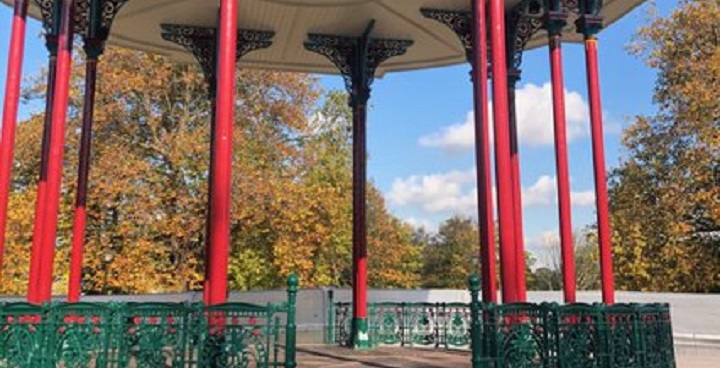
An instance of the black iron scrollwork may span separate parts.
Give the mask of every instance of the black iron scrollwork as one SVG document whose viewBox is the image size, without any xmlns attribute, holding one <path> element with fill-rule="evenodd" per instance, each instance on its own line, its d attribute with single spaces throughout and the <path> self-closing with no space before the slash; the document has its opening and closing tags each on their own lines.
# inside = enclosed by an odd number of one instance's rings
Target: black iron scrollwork
<svg viewBox="0 0 720 368">
<path fill-rule="evenodd" d="M 446 10 L 436 9 L 424 8 L 420 10 L 424 17 L 437 21 L 445 25 L 453 31 L 459 38 L 465 51 L 468 62 L 472 62 L 473 56 L 473 23 L 472 14 L 467 11 Z"/>
<path fill-rule="evenodd" d="M 409 40 L 383 39 L 369 39 L 319 34 L 310 34 L 308 40 L 305 44 L 306 49 L 324 56 L 330 60 L 338 69 L 343 77 L 351 99 L 351 105 L 366 103 L 369 98 L 370 92 L 377 68 L 388 59 L 405 54 L 407 50 L 414 42 Z"/>
<path fill-rule="evenodd" d="M 191 52 L 200 66 L 204 74 L 206 81 L 212 85 L 215 79 L 216 67 L 217 32 L 216 28 L 208 27 L 199 27 L 182 25 L 164 24 L 161 26 L 163 39 L 178 44 Z M 237 61 L 249 52 L 270 47 L 275 33 L 270 31 L 246 30 L 238 30 L 237 55 Z"/>
</svg>

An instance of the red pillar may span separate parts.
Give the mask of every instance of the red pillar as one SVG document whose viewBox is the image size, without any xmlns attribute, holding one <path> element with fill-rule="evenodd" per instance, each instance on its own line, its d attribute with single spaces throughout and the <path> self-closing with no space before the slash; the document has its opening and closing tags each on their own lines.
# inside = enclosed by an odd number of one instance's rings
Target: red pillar
<svg viewBox="0 0 720 368">
<path fill-rule="evenodd" d="M 86 72 L 83 120 L 79 155 L 78 178 L 74 215 L 72 252 L 71 256 L 68 298 L 69 303 L 78 302 L 80 298 L 81 290 L 82 268 L 86 229 L 86 212 L 87 192 L 91 147 L 93 119 L 95 98 L 98 61 L 96 55 L 88 56 L 86 63 Z"/>
<path fill-rule="evenodd" d="M 210 253 L 212 267 L 209 269 L 210 299 L 211 304 L 220 304 L 227 301 L 227 280 L 230 239 L 230 217 L 233 143 L 233 133 L 235 94 L 235 68 L 237 48 L 238 0 L 221 0 L 220 7 L 219 48 L 217 78 L 217 102 L 215 126 L 215 136 L 214 184 L 212 188 L 213 193 L 211 206 L 212 232 L 212 241 Z"/>
<path fill-rule="evenodd" d="M 596 201 L 601 273 L 603 302 L 607 304 L 615 304 L 614 278 L 610 226 L 610 219 L 608 193 L 605 160 L 602 109 L 599 76 L 597 40 L 594 36 L 587 36 L 585 42 L 588 84 L 591 116 L 592 141 L 594 166 Z"/>
<path fill-rule="evenodd" d="M 2 277 L 8 204 L 9 200 L 14 152 L 15 136 L 22 78 L 22 69 L 24 54 L 28 0 L 16 0 L 14 4 L 14 12 L 11 35 L 10 48 L 8 56 L 8 65 L 2 121 L 2 136 L 0 140 L 0 282 Z"/>
<path fill-rule="evenodd" d="M 526 283 L 526 263 L 523 224 L 522 189 L 522 180 L 520 167 L 519 146 L 516 111 L 516 86 L 521 74 L 520 70 L 513 68 L 509 73 L 508 87 L 510 130 L 510 152 L 512 165 L 513 205 L 515 233 L 515 252 L 516 260 L 515 269 L 518 287 L 518 302 L 525 302 L 527 298 Z"/>
<path fill-rule="evenodd" d="M 353 295 L 355 334 L 355 346 L 359 348 L 365 348 L 368 340 L 368 336 L 358 336 L 362 334 L 367 334 L 368 328 L 367 287 L 367 233 L 366 210 L 366 182 L 367 178 L 366 169 L 367 165 L 366 136 L 366 122 L 367 110 L 366 99 L 362 99 L 353 108 L 353 262 L 354 268 Z M 354 88 L 363 88 L 359 85 Z"/>
<path fill-rule="evenodd" d="M 495 255 L 495 236 L 492 187 L 490 147 L 490 132 L 488 98 L 487 21 L 485 0 L 473 0 L 473 32 L 474 38 L 472 68 L 475 120 L 475 147 L 478 193 L 478 212 L 480 236 L 480 252 L 483 302 L 497 303 L 497 289 Z"/>
<path fill-rule="evenodd" d="M 216 107 L 217 103 L 215 93 L 215 81 L 209 84 L 212 93 L 210 93 L 211 105 L 210 138 L 210 157 L 208 179 L 208 202 L 206 220 L 206 237 L 205 260 L 205 269 L 203 285 L 203 300 L 206 305 L 210 305 L 210 292 L 211 288 L 210 277 L 210 269 L 213 267 L 211 254 L 212 242 L 212 212 L 211 212 L 213 200 L 214 181 L 215 153 L 215 129 Z"/>
<path fill-rule="evenodd" d="M 561 252 L 563 273 L 564 299 L 566 303 L 576 303 L 576 290 L 574 248 L 571 218 L 571 199 L 569 177 L 568 157 L 566 129 L 565 94 L 563 74 L 561 37 L 562 27 L 565 23 L 566 15 L 563 13 L 551 11 L 549 17 L 549 44 L 551 68 L 554 122 L 554 130 L 556 161 L 560 230 Z"/>
<path fill-rule="evenodd" d="M 503 302 L 514 302 L 518 300 L 518 290 L 515 266 L 516 262 L 515 247 L 515 228 L 512 185 L 512 164 L 510 155 L 509 118 L 508 113 L 509 109 L 508 100 L 505 28 L 505 12 L 503 0 L 489 0 L 490 6 L 491 38 L 492 46 L 493 104 L 494 119 L 496 171 L 500 240 L 500 253 L 502 282 Z"/>
<path fill-rule="evenodd" d="M 72 16 L 73 6 L 73 0 L 64 0 L 62 4 L 60 28 L 58 43 L 58 54 L 52 113 L 52 131 L 50 139 L 48 162 L 47 195 L 46 211 L 41 237 L 41 250 L 42 256 L 40 260 L 38 298 L 37 302 L 45 302 L 50 300 L 52 292 L 53 276 L 53 267 L 57 227 L 58 212 L 60 201 L 66 118 L 69 99 L 69 88 L 72 63 L 73 29 L 73 20 Z"/>
<path fill-rule="evenodd" d="M 48 34 L 46 43 L 49 51 L 49 57 L 47 83 L 46 90 L 46 102 L 43 133 L 41 150 L 40 169 L 37 191 L 32 242 L 30 267 L 28 285 L 27 300 L 34 303 L 38 302 L 38 297 L 40 260 L 42 255 L 41 242 L 44 220 L 47 189 L 47 165 L 51 132 L 52 132 L 52 110 L 57 60 L 57 36 Z"/>
</svg>

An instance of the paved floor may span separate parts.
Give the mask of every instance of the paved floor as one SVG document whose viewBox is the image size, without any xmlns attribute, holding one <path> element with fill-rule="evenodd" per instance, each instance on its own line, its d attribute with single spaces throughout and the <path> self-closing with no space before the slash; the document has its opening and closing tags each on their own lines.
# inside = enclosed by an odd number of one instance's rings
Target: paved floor
<svg viewBox="0 0 720 368">
<path fill-rule="evenodd" d="M 470 368 L 470 358 L 468 353 L 456 352 L 445 352 L 425 350 L 388 348 L 376 350 L 371 352 L 359 352 L 342 348 L 321 346 L 304 346 L 299 348 L 298 355 L 298 366 L 305 368 L 327 367 L 340 368 Z M 714 348 L 709 349 L 679 348 L 677 355 L 677 368 L 720 368 L 720 349 Z"/>
<path fill-rule="evenodd" d="M 313 346 L 298 348 L 298 367 L 309 368 L 321 367 L 344 368 L 452 368 L 470 368 L 469 357 L 468 353 L 454 352 L 442 352 L 426 350 L 389 348 L 375 350 L 371 352 L 361 352 L 335 347 Z"/>
<path fill-rule="evenodd" d="M 678 347 L 676 355 L 677 364 L 677 368 L 716 368 L 720 367 L 720 346 L 715 346 L 704 348 L 688 347 Z"/>
</svg>

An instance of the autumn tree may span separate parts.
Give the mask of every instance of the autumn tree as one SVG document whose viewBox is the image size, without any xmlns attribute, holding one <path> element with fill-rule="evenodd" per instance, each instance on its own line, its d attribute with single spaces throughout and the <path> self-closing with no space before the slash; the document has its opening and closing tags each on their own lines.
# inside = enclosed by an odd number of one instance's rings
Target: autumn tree
<svg viewBox="0 0 720 368">
<path fill-rule="evenodd" d="M 440 225 L 437 235 L 431 237 L 424 251 L 424 261 L 422 273 L 424 287 L 433 288 L 450 288 L 463 289 L 467 287 L 467 277 L 476 271 L 478 256 L 478 235 L 477 224 L 469 218 L 456 216 L 447 220 Z"/>
<path fill-rule="evenodd" d="M 83 288 L 85 293 L 149 293 L 198 289 L 204 273 L 205 227 L 209 157 L 209 126 L 211 111 L 207 87 L 197 66 L 175 64 L 160 56 L 111 47 L 100 65 L 88 204 L 88 226 Z M 280 287 L 289 273 L 298 273 L 304 286 L 347 285 L 351 260 L 351 152 L 346 94 L 332 92 L 324 96 L 315 77 L 306 75 L 241 69 L 238 73 L 232 191 L 230 285 L 235 289 Z M 9 216 L 7 257 L 0 293 L 21 294 L 26 290 L 43 118 L 39 112 L 19 124 L 17 149 Z M 408 286 L 414 281 L 414 250 L 407 245 L 409 231 L 387 212 L 380 195 L 371 185 L 371 251 L 385 260 L 373 264 L 373 280 L 379 286 Z M 57 251 L 54 293 L 66 292 L 82 96 L 83 60 L 78 55 L 73 72 Z M 44 99 L 45 77 L 42 73 L 27 86 L 24 96 L 27 102 Z M 404 271 L 385 261 L 408 263 Z"/>
<path fill-rule="evenodd" d="M 703 292 L 720 291 L 720 178 L 718 174 L 720 158 L 720 45 L 720 3 L 716 0 L 682 0 L 675 11 L 665 18 L 657 17 L 639 31 L 632 51 L 646 61 L 647 65 L 657 71 L 654 100 L 658 111 L 652 116 L 640 116 L 625 130 L 622 141 L 627 153 L 625 160 L 613 173 L 611 180 L 611 200 L 617 284 L 621 288 L 630 290 Z"/>
</svg>

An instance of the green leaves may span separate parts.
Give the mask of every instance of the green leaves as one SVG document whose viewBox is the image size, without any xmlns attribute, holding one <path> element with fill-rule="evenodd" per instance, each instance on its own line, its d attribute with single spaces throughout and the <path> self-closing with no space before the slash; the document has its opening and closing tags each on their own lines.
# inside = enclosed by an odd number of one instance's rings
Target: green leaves
<svg viewBox="0 0 720 368">
<path fill-rule="evenodd" d="M 647 64 L 659 72 L 654 95 L 659 111 L 653 116 L 641 116 L 624 132 L 623 143 L 627 151 L 627 158 L 611 175 L 611 190 L 617 282 L 621 288 L 634 290 L 708 292 L 720 290 L 720 236 L 720 187 L 712 176 L 720 157 L 720 100 L 717 96 L 720 85 L 720 5 L 717 0 L 683 0 L 675 11 L 665 18 L 656 18 L 647 26 L 638 31 L 633 52 L 646 60 Z"/>
</svg>

